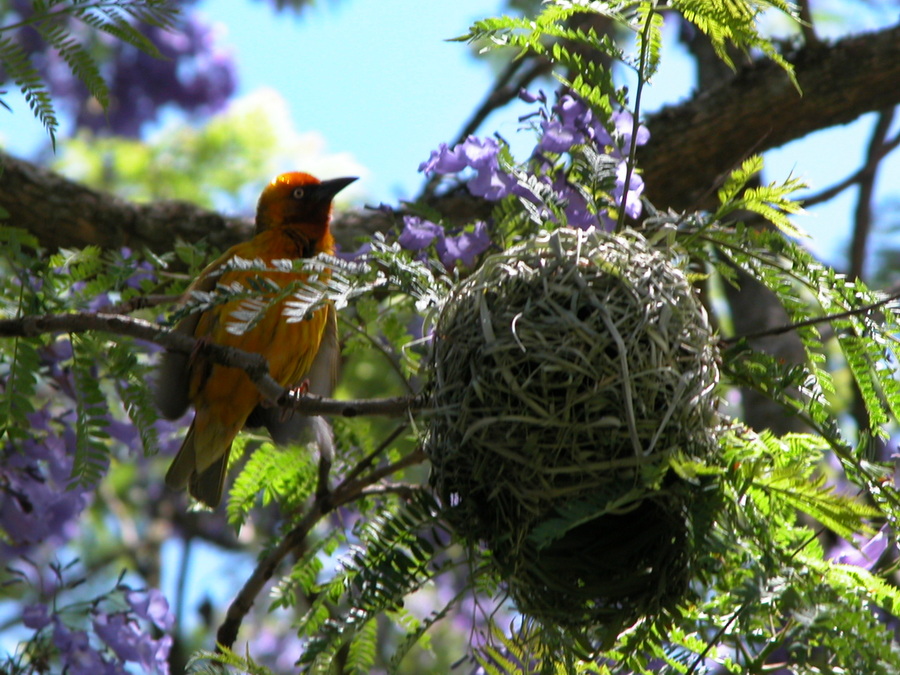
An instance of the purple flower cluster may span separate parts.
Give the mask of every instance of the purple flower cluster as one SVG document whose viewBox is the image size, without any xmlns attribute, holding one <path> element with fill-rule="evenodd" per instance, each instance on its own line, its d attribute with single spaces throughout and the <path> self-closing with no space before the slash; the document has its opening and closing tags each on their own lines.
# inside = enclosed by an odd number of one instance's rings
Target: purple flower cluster
<svg viewBox="0 0 900 675">
<path fill-rule="evenodd" d="M 842 540 L 828 552 L 828 558 L 834 562 L 840 564 L 856 566 L 871 571 L 889 548 L 896 548 L 891 542 L 891 530 L 886 524 L 868 540 L 862 537 L 853 543 Z"/>
<path fill-rule="evenodd" d="M 451 148 L 445 143 L 441 143 L 438 149 L 432 152 L 428 160 L 420 164 L 419 171 L 427 173 L 450 174 L 459 173 L 468 168 L 475 170 L 474 177 L 467 182 L 467 187 L 473 195 L 493 201 L 499 200 L 511 193 L 517 182 L 513 176 L 501 169 L 499 160 L 500 144 L 493 138 L 481 139 L 470 135 L 465 141 Z"/>
<path fill-rule="evenodd" d="M 473 267 L 477 257 L 489 248 L 491 242 L 488 232 L 487 224 L 481 221 L 477 222 L 471 230 L 465 230 L 454 235 L 448 235 L 442 226 L 415 216 L 405 216 L 403 229 L 397 241 L 402 248 L 422 254 L 432 245 L 444 267 L 451 271 L 458 261 L 464 266 L 469 268 Z"/>
<path fill-rule="evenodd" d="M 209 113 L 222 108 L 236 89 L 235 66 L 231 55 L 217 45 L 217 30 L 193 13 L 174 33 L 150 25 L 142 31 L 157 47 L 164 58 L 156 58 L 106 33 L 98 32 L 89 37 L 101 44 L 106 53 L 100 70 L 109 89 L 110 107 L 106 112 L 91 102 L 89 93 L 57 52 L 41 40 L 33 28 L 25 26 L 18 30 L 15 38 L 44 77 L 54 98 L 61 100 L 74 112 L 76 127 L 133 137 L 138 136 L 144 124 L 156 119 L 161 106 L 173 105 L 188 113 Z M 81 43 L 88 42 L 86 26 L 71 19 L 65 28 Z M 34 12 L 30 2 L 16 1 L 13 8 L 20 19 L 29 17 Z"/>
<path fill-rule="evenodd" d="M 30 427 L 28 437 L 16 442 L 8 441 L 0 450 L 0 528 L 6 535 L 8 542 L 0 544 L 0 559 L 28 553 L 35 547 L 45 542 L 55 546 L 61 545 L 74 536 L 77 526 L 77 518 L 90 502 L 90 489 L 71 484 L 70 479 L 75 448 L 74 413 L 69 410 L 55 414 L 48 404 L 28 416 Z M 54 343 L 55 350 L 64 352 L 65 348 L 62 343 Z M 60 375 L 65 376 L 64 371 L 54 364 Z M 68 380 L 65 386 L 73 386 Z"/>
<path fill-rule="evenodd" d="M 567 224 L 577 228 L 612 227 L 609 208 L 618 208 L 624 203 L 625 214 L 631 218 L 639 217 L 642 210 L 641 196 L 644 189 L 643 179 L 634 171 L 629 177 L 627 160 L 632 142 L 639 147 L 649 140 L 649 132 L 641 125 L 635 126 L 633 116 L 626 110 L 614 112 L 610 120 L 614 128 L 612 133 L 585 102 L 572 93 L 562 94 L 548 112 L 544 95 L 534 96 L 523 92 L 522 97 L 529 102 L 540 101 L 545 105 L 540 111 L 539 138 L 525 171 L 520 173 L 504 168 L 501 162 L 501 144 L 494 139 L 482 139 L 472 136 L 452 148 L 442 143 L 418 169 L 428 174 L 456 174 L 472 172 L 465 185 L 473 195 L 494 201 L 512 194 L 530 201 L 540 207 L 545 206 L 549 198 L 562 205 Z M 559 156 L 576 150 L 580 146 L 589 146 L 615 163 L 615 182 L 608 193 L 605 204 L 597 205 L 594 195 L 569 181 L 565 168 L 558 167 Z M 529 183 L 530 177 L 548 189 L 547 194 L 541 197 Z M 546 217 L 552 219 L 551 210 L 547 208 Z"/>
<path fill-rule="evenodd" d="M 133 663 L 140 666 L 142 672 L 169 675 L 168 657 L 172 644 L 172 637 L 166 634 L 154 639 L 152 630 L 164 632 L 171 630 L 173 622 L 166 599 L 159 591 L 152 589 L 147 592 L 128 591 L 125 596 L 127 609 L 107 612 L 102 610 L 103 597 L 92 602 L 89 617 L 85 617 L 75 609 L 54 610 L 41 602 L 24 607 L 22 618 L 24 626 L 36 632 L 35 639 L 49 626 L 51 644 L 56 651 L 52 656 L 59 661 L 63 670 L 71 675 L 127 675 L 126 664 Z M 84 624 L 83 618 L 90 618 L 90 626 L 98 640 L 92 640 L 88 630 L 72 627 L 71 623 Z"/>
</svg>

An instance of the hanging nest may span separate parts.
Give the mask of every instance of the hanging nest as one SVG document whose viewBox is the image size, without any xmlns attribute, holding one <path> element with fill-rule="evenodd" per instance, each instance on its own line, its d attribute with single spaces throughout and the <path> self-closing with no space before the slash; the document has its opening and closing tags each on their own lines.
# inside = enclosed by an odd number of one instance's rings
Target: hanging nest
<svg viewBox="0 0 900 675">
<path fill-rule="evenodd" d="M 490 551 L 495 568 L 521 612 L 563 626 L 620 626 L 674 607 L 685 598 L 702 538 L 711 521 L 715 490 L 681 477 L 672 466 L 711 457 L 717 445 L 716 354 L 704 310 L 683 271 L 634 232 L 620 234 L 559 230 L 494 256 L 456 289 L 444 306 L 435 327 L 433 355 L 433 410 L 425 447 L 433 463 L 432 481 L 445 507 L 446 518 L 462 540 Z"/>
</svg>

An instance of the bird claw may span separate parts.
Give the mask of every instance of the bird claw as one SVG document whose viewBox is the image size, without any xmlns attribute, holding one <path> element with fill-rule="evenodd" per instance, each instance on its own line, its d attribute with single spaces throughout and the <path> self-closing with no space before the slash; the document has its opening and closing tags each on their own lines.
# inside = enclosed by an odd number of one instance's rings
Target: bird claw
<svg viewBox="0 0 900 675">
<path fill-rule="evenodd" d="M 309 391 L 310 385 L 309 379 L 303 379 L 296 387 L 291 390 L 292 395 L 299 397 L 306 395 Z"/>
<path fill-rule="evenodd" d="M 284 400 L 289 400 L 298 399 L 308 393 L 310 385 L 309 379 L 305 379 L 295 387 L 289 390 Z M 289 407 L 283 407 L 279 421 L 283 422 L 287 420 L 295 411 Z"/>
<path fill-rule="evenodd" d="M 189 363 L 193 364 L 197 360 L 200 355 L 200 352 L 209 345 L 214 343 L 209 335 L 203 335 L 196 337 L 195 343 L 190 352 L 189 357 Z"/>
</svg>

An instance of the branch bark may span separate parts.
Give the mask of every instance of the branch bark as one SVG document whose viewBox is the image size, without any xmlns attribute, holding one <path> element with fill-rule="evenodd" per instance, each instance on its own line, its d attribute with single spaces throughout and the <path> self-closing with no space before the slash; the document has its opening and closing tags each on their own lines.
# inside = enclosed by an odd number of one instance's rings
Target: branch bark
<svg viewBox="0 0 900 675">
<path fill-rule="evenodd" d="M 707 206 L 715 193 L 711 188 L 746 156 L 783 145 L 821 129 L 848 123 L 865 113 L 900 104 L 900 25 L 883 31 L 850 37 L 832 44 L 815 43 L 785 58 L 793 64 L 802 93 L 797 92 L 782 69 L 771 61 L 763 60 L 743 68 L 732 78 L 701 93 L 683 104 L 665 108 L 646 121 L 652 139 L 638 154 L 638 163 L 643 169 L 649 198 L 658 208 L 669 207 L 679 210 Z M 842 153 L 835 152 L 831 159 L 842 162 Z"/>
<path fill-rule="evenodd" d="M 0 319 L 0 337 L 35 337 L 46 334 L 97 331 L 136 338 L 176 351 L 187 353 L 197 352 L 214 363 L 244 369 L 264 398 L 283 408 L 294 410 L 306 416 L 322 415 L 345 416 L 375 415 L 401 417 L 425 406 L 424 397 L 416 396 L 344 401 L 324 398 L 309 394 L 299 394 L 278 384 L 270 375 L 268 363 L 262 355 L 212 343 L 202 341 L 141 319 L 116 314 L 80 312 L 66 314 L 29 316 L 12 319 Z"/>
<path fill-rule="evenodd" d="M 832 44 L 815 43 L 785 58 L 793 64 L 804 94 L 798 93 L 780 67 L 766 60 L 745 66 L 728 81 L 647 118 L 652 140 L 639 153 L 638 162 L 643 171 L 649 197 L 658 208 L 684 209 L 706 205 L 715 191 L 710 187 L 749 154 L 779 146 L 818 130 L 849 122 L 867 112 L 886 109 L 900 102 L 900 26 L 848 38 Z M 32 231 L 47 248 L 88 245 L 146 247 L 158 252 L 170 250 L 175 236 L 191 242 L 203 237 L 220 250 L 247 238 L 251 224 L 179 202 L 134 204 L 85 187 L 23 161 L 0 152 L 0 206 L 10 213 L 8 224 Z M 353 250 L 357 238 L 388 229 L 395 221 L 390 214 L 377 210 L 338 215 L 332 229 L 344 249 Z M 446 215 L 463 220 L 488 214 L 491 206 L 457 191 L 430 204 Z"/>
</svg>

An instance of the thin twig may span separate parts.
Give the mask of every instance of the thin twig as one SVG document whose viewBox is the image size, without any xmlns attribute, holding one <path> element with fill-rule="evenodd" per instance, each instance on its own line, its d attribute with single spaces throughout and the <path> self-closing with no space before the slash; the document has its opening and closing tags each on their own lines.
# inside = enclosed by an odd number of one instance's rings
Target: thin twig
<svg viewBox="0 0 900 675">
<path fill-rule="evenodd" d="M 427 458 L 427 454 L 421 449 L 417 449 L 397 461 L 374 470 L 363 478 L 356 480 L 344 480 L 336 490 L 333 498 L 335 507 L 354 500 L 360 496 L 365 488 L 371 485 L 379 480 L 400 470 L 424 462 Z"/>
<path fill-rule="evenodd" d="M 779 335 L 805 327 L 829 322 L 867 313 L 873 310 L 878 309 L 900 299 L 900 292 L 895 292 L 883 299 L 860 307 L 818 317 L 811 318 L 788 324 L 742 335 L 718 338 L 719 343 L 723 345 L 733 344 L 743 340 L 750 340 Z"/>
<path fill-rule="evenodd" d="M 36 337 L 46 334 L 97 331 L 132 337 L 183 353 L 198 353 L 213 363 L 243 369 L 266 400 L 307 415 L 327 415 L 351 417 L 365 415 L 391 416 L 398 417 L 423 407 L 424 400 L 417 396 L 345 401 L 325 399 L 312 395 L 299 395 L 280 385 L 270 376 L 267 360 L 261 355 L 196 339 L 138 318 L 117 314 L 84 312 L 32 316 L 0 320 L 0 337 Z"/>
<path fill-rule="evenodd" d="M 900 134 L 897 134 L 888 141 L 884 142 L 878 152 L 873 155 L 867 155 L 867 160 L 866 164 L 850 176 L 830 187 L 810 197 L 803 199 L 803 205 L 807 208 L 824 202 L 833 198 L 845 190 L 852 187 L 861 181 L 866 174 L 872 170 L 872 164 L 877 163 L 900 145 Z"/>
<path fill-rule="evenodd" d="M 866 258 L 866 250 L 872 226 L 872 203 L 879 160 L 875 158 L 883 155 L 883 150 L 887 136 L 894 119 L 894 109 L 890 108 L 881 112 L 873 130 L 866 156 L 865 171 L 860 174 L 858 182 L 859 188 L 854 218 L 854 227 L 851 247 L 849 277 L 854 280 L 863 278 Z"/>
<path fill-rule="evenodd" d="M 650 33 L 652 29 L 653 20 L 656 10 L 651 6 L 647 15 L 644 27 L 641 32 L 641 48 L 639 59 L 638 77 L 635 98 L 631 136 L 628 151 L 624 181 L 623 193 L 616 225 L 616 233 L 624 228 L 627 201 L 630 188 L 630 181 L 634 172 L 638 132 L 640 125 L 640 115 L 643 89 L 646 81 L 646 72 L 650 39 Z"/>
<path fill-rule="evenodd" d="M 375 459 L 389 447 L 391 443 L 403 433 L 410 426 L 406 423 L 401 424 L 390 434 L 371 452 L 362 459 L 351 469 L 347 473 L 344 477 L 344 482 L 356 479 L 360 475 L 373 464 Z"/>
<path fill-rule="evenodd" d="M 372 493 L 369 489 L 381 479 L 404 468 L 424 461 L 427 457 L 423 450 L 416 450 L 395 463 L 376 469 L 360 480 L 344 480 L 333 492 L 326 494 L 319 493 L 314 498 L 306 514 L 272 551 L 262 558 L 227 610 L 226 617 L 217 632 L 217 644 L 229 648 L 234 644 L 243 619 L 247 615 L 264 586 L 274 575 L 277 569 L 291 551 L 302 545 L 309 533 L 328 512 Z M 409 494 L 413 487 L 393 485 L 382 488 L 381 493 L 398 492 L 402 495 Z"/>
<path fill-rule="evenodd" d="M 276 570 L 285 557 L 298 546 L 302 544 L 307 535 L 325 514 L 324 507 L 324 500 L 315 499 L 304 517 L 281 541 L 278 545 L 260 560 L 256 567 L 227 610 L 226 617 L 217 632 L 217 645 L 232 648 L 243 620 L 252 607 L 257 597 L 266 583 L 272 578 Z"/>
</svg>

